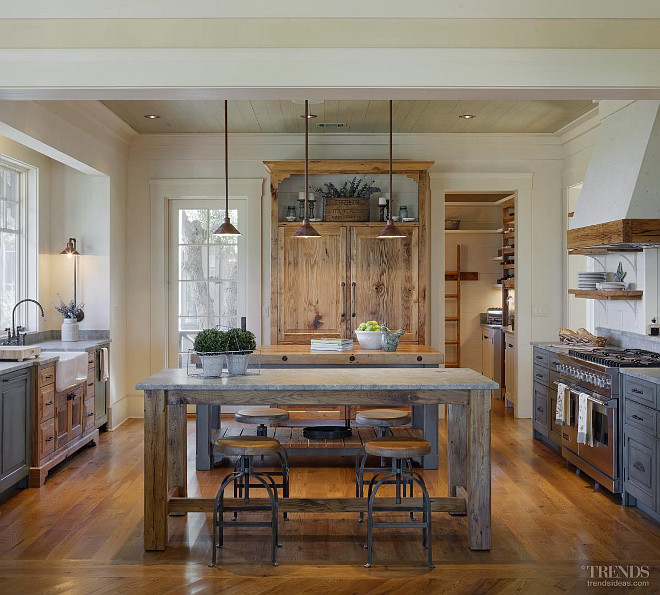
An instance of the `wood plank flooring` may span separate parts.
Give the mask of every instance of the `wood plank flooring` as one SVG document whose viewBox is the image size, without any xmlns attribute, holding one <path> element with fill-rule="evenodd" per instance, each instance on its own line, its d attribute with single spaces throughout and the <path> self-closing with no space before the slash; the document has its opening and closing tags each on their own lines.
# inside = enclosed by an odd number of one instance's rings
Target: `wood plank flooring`
<svg viewBox="0 0 660 595">
<path fill-rule="evenodd" d="M 427 570 L 418 529 L 379 530 L 375 533 L 374 568 L 364 569 L 366 527 L 357 523 L 354 514 L 302 515 L 290 514 L 290 521 L 281 523 L 280 567 L 267 565 L 269 536 L 266 529 L 228 529 L 218 557 L 221 567 L 207 568 L 211 556 L 210 515 L 199 513 L 169 519 L 172 534 L 167 551 L 160 553 L 142 551 L 142 420 L 130 420 L 115 432 L 102 434 L 99 447 L 86 448 L 52 473 L 42 488 L 25 490 L 0 503 L 0 593 L 222 593 L 283 594 L 328 592 L 335 594 L 430 593 L 624 593 L 630 589 L 589 587 L 587 565 L 648 565 L 650 585 L 632 590 L 642 593 L 660 591 L 660 527 L 635 509 L 625 508 L 605 491 L 593 492 L 593 482 L 568 470 L 559 456 L 531 438 L 531 421 L 513 419 L 497 400 L 493 410 L 493 549 L 489 552 L 472 552 L 467 547 L 466 518 L 434 514 L 434 571 Z M 300 456 L 292 462 L 292 497 L 353 496 L 352 459 L 329 456 L 312 460 Z M 193 420 L 189 420 L 189 495 L 212 497 L 227 468 L 194 472 Z M 441 419 L 440 470 L 422 472 L 432 493 L 446 495 L 445 424 Z"/>
</svg>

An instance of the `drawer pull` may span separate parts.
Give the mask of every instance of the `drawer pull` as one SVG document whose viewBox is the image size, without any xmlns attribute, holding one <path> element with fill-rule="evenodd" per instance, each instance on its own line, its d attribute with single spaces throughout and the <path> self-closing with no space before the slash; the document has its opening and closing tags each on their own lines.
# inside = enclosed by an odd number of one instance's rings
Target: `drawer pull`
<svg viewBox="0 0 660 595">
<path fill-rule="evenodd" d="M 642 463 L 638 462 L 635 462 L 632 466 L 641 472 L 645 472 L 645 467 Z"/>
<path fill-rule="evenodd" d="M 44 441 L 46 442 L 50 442 L 54 440 L 54 437 L 52 436 L 48 438 Z"/>
<path fill-rule="evenodd" d="M 630 416 L 632 417 L 631 418 L 639 421 L 643 421 L 645 419 L 634 414 Z"/>
<path fill-rule="evenodd" d="M 632 393 L 639 394 L 643 395 L 644 393 L 645 392 L 638 389 L 632 388 L 631 391 Z"/>
</svg>

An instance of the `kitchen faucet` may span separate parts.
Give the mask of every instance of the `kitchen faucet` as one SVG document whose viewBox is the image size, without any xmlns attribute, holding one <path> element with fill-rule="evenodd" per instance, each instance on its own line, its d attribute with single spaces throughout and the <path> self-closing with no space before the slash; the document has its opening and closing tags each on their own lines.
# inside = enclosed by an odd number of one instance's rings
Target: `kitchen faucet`
<svg viewBox="0 0 660 595">
<path fill-rule="evenodd" d="M 22 345 L 24 341 L 24 335 L 21 335 L 21 331 L 26 330 L 21 326 L 16 327 L 15 322 L 15 312 L 19 305 L 26 302 L 33 302 L 38 306 L 41 312 L 41 317 L 45 319 L 45 316 L 43 308 L 39 302 L 33 299 L 28 298 L 18 301 L 15 305 L 12 311 L 12 328 L 6 327 L 7 334 L 7 338 L 4 344 L 9 345 L 13 344 L 18 345 Z"/>
</svg>

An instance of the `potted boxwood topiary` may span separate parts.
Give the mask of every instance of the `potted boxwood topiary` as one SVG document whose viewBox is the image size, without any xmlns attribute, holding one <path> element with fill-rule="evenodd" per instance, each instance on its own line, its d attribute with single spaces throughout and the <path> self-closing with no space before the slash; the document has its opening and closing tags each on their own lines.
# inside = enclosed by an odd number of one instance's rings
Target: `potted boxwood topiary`
<svg viewBox="0 0 660 595">
<path fill-rule="evenodd" d="M 227 360 L 227 367 L 229 375 L 246 375 L 249 356 L 256 347 L 256 337 L 251 331 L 243 330 L 239 328 L 232 328 L 227 331 L 224 344 Z"/>
<path fill-rule="evenodd" d="M 218 329 L 204 329 L 198 333 L 194 341 L 193 348 L 200 358 L 202 362 L 202 375 L 206 377 L 218 377 L 222 375 L 225 346 L 227 333 Z"/>
</svg>

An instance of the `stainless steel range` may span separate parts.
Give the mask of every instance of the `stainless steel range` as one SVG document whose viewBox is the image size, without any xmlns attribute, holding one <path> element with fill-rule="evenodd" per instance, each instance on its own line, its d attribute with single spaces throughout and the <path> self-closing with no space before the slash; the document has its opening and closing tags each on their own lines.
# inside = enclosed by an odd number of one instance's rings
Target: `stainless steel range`
<svg viewBox="0 0 660 595">
<path fill-rule="evenodd" d="M 622 418 L 619 414 L 619 367 L 660 367 L 660 354 L 642 350 L 607 347 L 569 350 L 568 355 L 560 355 L 560 362 L 557 366 L 561 382 L 567 386 L 570 392 L 568 409 L 569 417 L 562 429 L 562 456 L 596 481 L 596 487 L 601 484 L 614 493 L 622 493 L 621 470 L 621 455 Z M 591 434 L 593 438 L 593 446 L 577 443 L 578 398 L 580 393 L 586 393 L 593 406 Z"/>
</svg>

